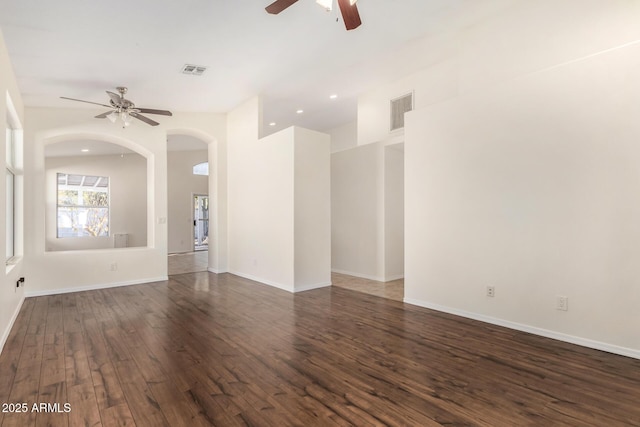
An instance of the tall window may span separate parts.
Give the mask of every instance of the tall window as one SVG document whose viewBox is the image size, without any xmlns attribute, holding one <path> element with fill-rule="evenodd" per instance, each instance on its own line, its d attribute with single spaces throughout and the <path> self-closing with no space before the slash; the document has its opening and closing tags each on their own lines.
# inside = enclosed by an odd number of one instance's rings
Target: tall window
<svg viewBox="0 0 640 427">
<path fill-rule="evenodd" d="M 14 150 L 15 137 L 13 128 L 7 116 L 6 125 L 6 211 L 6 261 L 9 261 L 15 254 L 15 174 L 15 161 Z"/>
<path fill-rule="evenodd" d="M 57 238 L 65 237 L 104 236 L 109 236 L 109 178 L 97 176 L 57 173 Z"/>
</svg>

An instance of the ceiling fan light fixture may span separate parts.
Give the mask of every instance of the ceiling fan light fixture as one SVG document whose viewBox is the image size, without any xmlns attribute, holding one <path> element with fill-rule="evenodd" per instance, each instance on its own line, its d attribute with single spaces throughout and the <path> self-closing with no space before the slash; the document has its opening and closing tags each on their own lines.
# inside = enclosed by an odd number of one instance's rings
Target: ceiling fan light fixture
<svg viewBox="0 0 640 427">
<path fill-rule="evenodd" d="M 338 9 L 341 13 L 346 30 L 353 30 L 359 27 L 362 23 L 356 4 L 356 0 L 338 0 Z M 277 15 L 299 1 L 300 0 L 276 0 L 265 8 L 267 13 Z M 333 7 L 333 0 L 316 0 L 316 3 L 322 6 L 325 10 L 330 12 Z"/>
<path fill-rule="evenodd" d="M 316 3 L 320 5 L 327 11 L 331 11 L 332 9 L 333 0 L 316 0 Z"/>
<path fill-rule="evenodd" d="M 125 127 L 129 126 L 131 124 L 132 118 L 128 112 L 126 111 L 124 111 L 120 113 L 120 118 L 121 118 L 123 122 Z"/>
<path fill-rule="evenodd" d="M 118 117 L 118 113 L 117 115 L 116 111 L 112 111 L 111 113 L 106 116 L 106 117 L 111 123 L 115 123 Z"/>
</svg>

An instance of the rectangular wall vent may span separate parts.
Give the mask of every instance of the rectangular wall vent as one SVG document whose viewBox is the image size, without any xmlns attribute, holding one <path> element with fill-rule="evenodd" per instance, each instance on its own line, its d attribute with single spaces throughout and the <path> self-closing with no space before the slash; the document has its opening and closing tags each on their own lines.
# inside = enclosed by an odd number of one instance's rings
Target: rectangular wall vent
<svg viewBox="0 0 640 427">
<path fill-rule="evenodd" d="M 199 66 L 191 64 L 185 64 L 182 70 L 182 73 L 187 74 L 201 76 L 207 68 L 207 67 L 203 66 Z"/>
<path fill-rule="evenodd" d="M 391 105 L 390 112 L 390 131 L 404 128 L 404 114 L 409 111 L 412 111 L 413 107 L 413 92 L 408 94 L 391 100 L 390 105 Z"/>
</svg>

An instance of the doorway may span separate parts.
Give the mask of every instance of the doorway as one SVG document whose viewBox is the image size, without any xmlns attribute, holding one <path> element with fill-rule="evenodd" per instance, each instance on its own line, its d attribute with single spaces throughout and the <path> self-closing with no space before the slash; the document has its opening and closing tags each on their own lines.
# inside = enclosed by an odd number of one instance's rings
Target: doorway
<svg viewBox="0 0 640 427">
<path fill-rule="evenodd" d="M 198 194 L 193 194 L 193 210 L 194 242 L 194 251 L 204 251 L 208 250 L 209 234 L 209 199 L 208 195 Z"/>
</svg>

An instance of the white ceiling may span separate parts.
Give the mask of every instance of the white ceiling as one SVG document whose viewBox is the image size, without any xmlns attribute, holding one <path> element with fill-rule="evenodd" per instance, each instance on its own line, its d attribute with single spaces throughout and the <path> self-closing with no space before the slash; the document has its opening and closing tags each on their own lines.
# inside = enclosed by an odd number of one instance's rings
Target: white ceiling
<svg viewBox="0 0 640 427">
<path fill-rule="evenodd" d="M 63 96 L 103 103 L 108 100 L 104 91 L 123 85 L 129 88 L 128 97 L 139 106 L 185 112 L 227 112 L 245 100 L 258 94 L 263 95 L 265 124 L 275 120 L 274 131 L 294 124 L 324 131 L 356 119 L 357 95 L 383 82 L 399 78 L 427 65 L 420 54 L 421 40 L 463 28 L 515 0 L 359 0 L 358 6 L 363 23 L 360 28 L 347 32 L 336 10 L 327 13 L 312 0 L 301 0 L 277 16 L 267 14 L 264 9 L 273 0 L 112 0 L 104 2 L 75 0 L 1 0 L 0 5 L 0 24 L 26 106 L 71 107 L 83 108 L 84 104 L 58 99 Z M 181 67 L 187 63 L 208 66 L 208 70 L 200 77 L 182 74 Z M 328 96 L 334 93 L 340 96 L 332 101 Z M 304 114 L 295 114 L 296 109 L 304 109 Z"/>
</svg>

